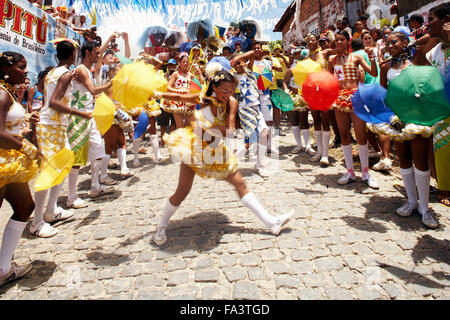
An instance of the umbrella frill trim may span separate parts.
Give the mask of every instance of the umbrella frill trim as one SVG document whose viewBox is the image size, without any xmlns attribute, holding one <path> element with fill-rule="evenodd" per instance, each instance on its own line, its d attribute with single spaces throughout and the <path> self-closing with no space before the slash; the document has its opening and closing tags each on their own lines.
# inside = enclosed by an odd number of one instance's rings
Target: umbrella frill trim
<svg viewBox="0 0 450 320">
<path fill-rule="evenodd" d="M 39 168 L 37 161 L 29 159 L 26 155 L 14 149 L 7 150 L 3 149 L 0 149 L 0 189 L 7 184 L 14 183 L 25 183 L 34 178 L 38 172 Z"/>
<path fill-rule="evenodd" d="M 403 142 L 412 140 L 418 135 L 419 135 L 425 138 L 428 138 L 432 136 L 436 126 L 426 126 L 409 123 L 404 126 L 400 132 L 397 128 L 393 127 L 391 123 L 380 123 L 376 124 L 370 123 L 366 123 L 368 129 L 372 132 L 376 134 L 387 135 L 395 141 L 399 142 Z"/>
<path fill-rule="evenodd" d="M 301 94 L 297 94 L 291 93 L 290 95 L 292 99 L 294 104 L 293 109 L 293 111 L 297 111 L 302 112 L 309 110 L 309 106 L 308 105 Z"/>
</svg>

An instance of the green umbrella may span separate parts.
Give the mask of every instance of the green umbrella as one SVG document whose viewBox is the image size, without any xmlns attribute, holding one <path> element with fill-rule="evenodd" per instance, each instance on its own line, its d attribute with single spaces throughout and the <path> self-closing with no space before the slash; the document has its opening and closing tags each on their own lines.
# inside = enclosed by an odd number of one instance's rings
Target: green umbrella
<svg viewBox="0 0 450 320">
<path fill-rule="evenodd" d="M 272 91 L 272 95 L 271 97 L 272 101 L 277 108 L 284 112 L 293 110 L 293 102 L 289 94 L 286 93 L 280 89 L 279 89 Z"/>
<path fill-rule="evenodd" d="M 387 96 L 385 102 L 400 119 L 403 123 L 411 123 L 420 125 L 431 126 L 450 115 L 450 104 L 446 101 L 442 76 L 436 68 L 431 66 L 411 66 L 402 71 L 400 75 L 389 82 Z"/>
<path fill-rule="evenodd" d="M 130 64 L 134 61 L 120 54 L 117 53 L 115 54 L 116 56 L 119 60 L 122 65 Z"/>
</svg>

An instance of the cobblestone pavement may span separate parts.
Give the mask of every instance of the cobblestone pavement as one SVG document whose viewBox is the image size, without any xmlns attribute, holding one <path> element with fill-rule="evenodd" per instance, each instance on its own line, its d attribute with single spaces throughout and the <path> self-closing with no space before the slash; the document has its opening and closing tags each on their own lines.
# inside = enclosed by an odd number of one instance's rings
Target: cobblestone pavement
<svg viewBox="0 0 450 320">
<path fill-rule="evenodd" d="M 399 177 L 373 172 L 381 187 L 379 191 L 368 189 L 359 178 L 356 183 L 339 187 L 336 181 L 344 169 L 340 150 L 327 169 L 311 162 L 307 154 L 289 155 L 294 139 L 291 133 L 280 139 L 280 159 L 277 173 L 265 179 L 255 174 L 249 162 L 240 166 L 249 186 L 269 211 L 278 215 L 295 208 L 295 216 L 278 237 L 272 236 L 249 210 L 242 205 L 232 187 L 225 182 L 196 178 L 191 193 L 171 220 L 168 231 L 169 243 L 159 249 L 151 240 L 167 198 L 176 189 L 179 165 L 174 163 L 156 164 L 149 142 L 147 155 L 141 155 L 142 167 L 135 169 L 136 176 L 120 181 L 115 194 L 91 200 L 87 208 L 76 210 L 73 219 L 56 224 L 60 234 L 48 240 L 32 237 L 25 231 L 15 255 L 17 262 L 31 261 L 34 268 L 24 279 L 0 288 L 0 299 L 446 299 L 450 298 L 449 209 L 439 204 L 432 194 L 430 205 L 439 218 L 441 228 L 428 231 L 422 224 L 418 215 L 407 218 L 396 217 L 395 209 L 403 203 L 405 193 Z M 91 179 L 85 167 L 80 175 L 79 194 L 87 199 Z M 6 200 L 0 210 L 0 229 L 2 233 L 12 211 Z M 65 206 L 67 181 L 59 199 L 60 205 Z M 120 179 L 117 169 L 111 171 L 111 176 Z M 131 168 L 133 158 L 129 152 L 128 159 Z"/>
</svg>

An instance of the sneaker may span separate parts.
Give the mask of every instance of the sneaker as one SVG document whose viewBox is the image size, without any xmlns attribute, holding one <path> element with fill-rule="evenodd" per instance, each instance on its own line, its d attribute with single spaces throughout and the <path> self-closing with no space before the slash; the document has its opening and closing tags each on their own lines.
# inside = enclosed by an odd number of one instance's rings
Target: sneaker
<svg viewBox="0 0 450 320">
<path fill-rule="evenodd" d="M 256 171 L 259 176 L 264 177 L 262 178 L 269 177 L 271 175 L 269 171 L 268 171 L 264 168 L 262 167 L 258 167 L 260 168 L 255 168 Z"/>
<path fill-rule="evenodd" d="M 43 222 L 37 226 L 30 225 L 30 234 L 34 235 L 37 237 L 45 238 L 49 238 L 55 236 L 58 232 L 58 230 L 50 225 L 50 224 Z"/>
<path fill-rule="evenodd" d="M 348 172 L 346 173 L 336 182 L 340 185 L 344 185 L 350 183 L 355 182 L 356 178 L 356 177 Z"/>
<path fill-rule="evenodd" d="M 44 221 L 48 223 L 53 223 L 58 221 L 62 221 L 67 219 L 73 216 L 74 214 L 73 212 L 65 210 L 59 207 L 57 207 L 57 212 L 53 213 L 45 213 L 44 216 Z"/>
<path fill-rule="evenodd" d="M 328 157 L 322 157 L 320 160 L 320 165 L 327 166 L 329 166 L 329 161 Z"/>
<path fill-rule="evenodd" d="M 423 215 L 422 213 L 422 222 L 425 226 L 429 228 L 434 229 L 438 228 L 439 224 L 437 220 L 435 218 L 433 214 L 429 208 Z"/>
<path fill-rule="evenodd" d="M 362 179 L 370 188 L 378 190 L 379 188 L 379 186 L 377 182 L 374 178 L 369 175 L 367 177 L 363 177 Z"/>
<path fill-rule="evenodd" d="M 88 206 L 88 203 L 85 201 L 79 198 L 77 198 L 73 201 L 67 201 L 66 203 L 66 207 L 69 208 L 79 209 L 80 208 L 84 208 Z"/>
<path fill-rule="evenodd" d="M 310 161 L 315 162 L 316 162 L 320 160 L 322 156 L 321 153 L 317 152 L 310 158 Z"/>
<path fill-rule="evenodd" d="M 309 146 L 310 147 L 306 147 L 305 150 L 306 153 L 312 156 L 316 154 L 316 150 L 315 152 L 313 148 Z"/>
<path fill-rule="evenodd" d="M 121 170 L 121 174 L 120 172 L 121 177 L 129 177 L 134 176 L 134 172 L 130 170 L 128 168 L 124 170 Z"/>
<path fill-rule="evenodd" d="M 412 215 L 413 211 L 417 209 L 417 205 L 418 204 L 414 205 L 409 202 L 405 202 L 403 205 L 396 210 L 397 215 L 398 215 L 401 217 L 408 217 Z"/>
<path fill-rule="evenodd" d="M 139 160 L 140 159 L 135 158 L 133 161 L 133 167 L 135 167 L 135 168 L 140 166 L 141 164 Z"/>
<path fill-rule="evenodd" d="M 293 154 L 297 154 L 304 150 L 305 149 L 301 146 L 297 146 L 290 152 Z"/>
<path fill-rule="evenodd" d="M 166 232 L 166 227 L 158 227 L 158 228 L 153 238 L 153 241 L 159 246 L 161 246 L 166 243 L 167 239 Z"/>
<path fill-rule="evenodd" d="M 115 169 L 119 168 L 119 164 L 116 162 L 110 161 L 108 165 L 108 168 L 111 169 Z"/>
<path fill-rule="evenodd" d="M 13 263 L 12 261 L 10 271 L 6 274 L 2 276 L 0 276 L 0 287 L 1 287 L 7 283 L 16 280 L 20 279 L 26 275 L 32 268 L 32 264 L 28 264 L 21 266 L 17 265 L 14 261 Z"/>
<path fill-rule="evenodd" d="M 161 156 L 158 158 L 156 158 L 155 162 L 158 163 L 163 163 L 167 161 L 168 159 L 169 161 L 169 157 L 167 156 Z"/>
<path fill-rule="evenodd" d="M 118 183 L 117 180 L 115 180 L 108 176 L 105 177 L 107 178 L 101 178 L 100 176 L 99 180 L 100 184 L 107 185 L 107 186 L 116 185 Z"/>
<path fill-rule="evenodd" d="M 277 217 L 276 216 L 277 220 L 275 224 L 275 225 L 270 228 L 270 231 L 273 235 L 277 236 L 280 232 L 281 231 L 283 226 L 287 223 L 293 214 L 294 210 L 292 210 L 288 213 Z"/>
<path fill-rule="evenodd" d="M 103 195 L 108 194 L 115 192 L 115 188 L 113 187 L 100 186 L 100 188 L 96 189 L 91 189 L 90 193 L 90 197 L 93 198 Z"/>
<path fill-rule="evenodd" d="M 386 158 L 381 160 L 371 168 L 374 170 L 379 171 L 388 171 L 392 169 L 392 162 L 390 159 Z"/>
</svg>

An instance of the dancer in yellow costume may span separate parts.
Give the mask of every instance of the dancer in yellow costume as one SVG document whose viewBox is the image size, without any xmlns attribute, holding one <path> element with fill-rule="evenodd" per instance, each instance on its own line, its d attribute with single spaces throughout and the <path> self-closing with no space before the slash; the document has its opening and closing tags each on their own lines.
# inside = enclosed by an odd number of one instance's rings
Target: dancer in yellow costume
<svg viewBox="0 0 450 320">
<path fill-rule="evenodd" d="M 166 230 L 170 218 L 190 192 L 194 178 L 196 174 L 203 178 L 214 178 L 227 181 L 234 186 L 242 202 L 256 215 L 261 219 L 274 235 L 278 235 L 284 224 L 291 218 L 292 212 L 278 217 L 273 216 L 264 209 L 254 194 L 248 190 L 244 179 L 238 170 L 236 157 L 233 151 L 226 147 L 225 138 L 230 131 L 235 129 L 235 118 L 238 107 L 238 102 L 233 96 L 235 92 L 237 83 L 235 78 L 227 70 L 222 70 L 210 75 L 211 81 L 205 94 L 189 95 L 179 95 L 171 93 L 155 93 L 155 97 L 175 100 L 188 103 L 200 103 L 203 107 L 194 113 L 193 126 L 178 129 L 163 138 L 172 155 L 182 160 L 180 167 L 179 183 L 176 191 L 167 201 L 161 220 L 153 240 L 158 245 L 162 245 L 167 241 Z M 202 138 L 209 137 L 206 141 Z"/>
</svg>

